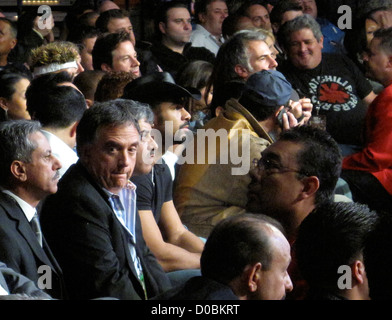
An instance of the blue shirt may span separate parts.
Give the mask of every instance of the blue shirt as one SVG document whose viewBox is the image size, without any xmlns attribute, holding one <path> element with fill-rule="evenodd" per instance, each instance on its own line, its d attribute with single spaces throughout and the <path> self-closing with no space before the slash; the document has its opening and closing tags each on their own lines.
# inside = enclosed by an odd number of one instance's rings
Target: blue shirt
<svg viewBox="0 0 392 320">
<path fill-rule="evenodd" d="M 146 290 L 142 266 L 139 258 L 137 255 L 135 247 L 137 239 L 135 230 L 137 209 L 136 204 L 136 187 L 133 183 L 129 181 L 126 187 L 122 189 L 118 195 L 112 193 L 104 189 L 109 195 L 109 201 L 114 212 L 116 217 L 119 221 L 126 231 L 128 235 L 128 244 L 133 263 L 139 279 L 143 287 L 145 293 L 146 295 Z"/>
</svg>

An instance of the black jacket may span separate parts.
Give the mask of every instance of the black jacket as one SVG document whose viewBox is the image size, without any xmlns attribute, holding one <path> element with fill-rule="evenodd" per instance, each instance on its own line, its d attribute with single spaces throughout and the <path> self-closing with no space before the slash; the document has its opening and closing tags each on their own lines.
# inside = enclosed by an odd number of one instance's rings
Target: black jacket
<svg viewBox="0 0 392 320">
<path fill-rule="evenodd" d="M 144 299 L 144 291 L 138 279 L 130 253 L 126 232 L 116 217 L 110 205 L 107 194 L 96 184 L 83 166 L 79 161 L 66 172 L 59 183 L 57 193 L 48 197 L 43 205 L 41 215 L 41 222 L 43 230 L 64 272 L 65 283 L 71 299 L 90 299 L 102 297 L 108 297 L 133 300 Z M 136 223 L 136 252 L 142 264 L 148 297 L 152 297 L 170 288 L 170 282 L 164 271 L 146 245 L 143 238 L 139 216 L 137 214 Z"/>
</svg>

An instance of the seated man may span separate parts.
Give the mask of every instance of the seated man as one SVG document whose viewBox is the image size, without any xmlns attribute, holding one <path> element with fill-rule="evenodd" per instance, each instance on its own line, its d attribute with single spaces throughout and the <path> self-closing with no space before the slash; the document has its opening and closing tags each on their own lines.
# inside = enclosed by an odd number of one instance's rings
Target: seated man
<svg viewBox="0 0 392 320">
<path fill-rule="evenodd" d="M 313 115 L 321 115 L 326 117 L 326 129 L 339 144 L 344 155 L 351 153 L 363 144 L 362 137 L 363 123 L 368 105 L 374 100 L 375 95 L 370 84 L 354 63 L 343 55 L 330 54 L 322 52 L 324 38 L 321 32 L 319 24 L 310 15 L 304 14 L 285 23 L 279 30 L 278 41 L 286 52 L 288 58 L 285 64 L 278 68 L 301 95 L 310 98 L 313 105 Z"/>
<path fill-rule="evenodd" d="M 139 66 L 140 66 L 134 46 L 129 38 L 129 36 L 125 31 L 120 33 L 109 33 L 97 39 L 94 45 L 93 52 L 92 50 L 93 66 L 94 70 L 102 70 L 106 72 L 113 71 L 124 71 L 133 73 L 134 77 L 139 77 L 141 75 Z"/>
<path fill-rule="evenodd" d="M 287 292 L 292 290 L 292 282 L 287 272 L 287 268 L 290 262 L 290 246 L 283 233 L 283 229 L 279 223 L 273 219 L 259 215 L 244 214 L 224 219 L 216 225 L 207 240 L 201 259 L 201 268 L 202 276 L 192 278 L 182 285 L 172 289 L 156 298 L 158 300 L 280 300 L 285 298 Z"/>
<path fill-rule="evenodd" d="M 257 0 L 251 0 L 253 1 L 248 1 L 239 8 L 239 12 L 244 15 L 250 18 L 254 27 L 264 29 L 272 32 L 272 30 L 269 11 L 268 11 L 267 6 L 263 1 Z"/>
<path fill-rule="evenodd" d="M 155 162 L 155 151 L 159 148 L 151 135 L 151 131 L 154 121 L 154 115 L 152 110 L 146 105 L 142 107 L 134 107 L 130 110 L 135 113 L 135 117 L 139 124 L 141 132 L 142 140 L 138 147 L 138 153 L 135 168 L 135 173 L 131 180 L 137 186 L 137 206 L 143 230 L 143 236 L 147 244 L 173 283 L 178 282 L 182 282 L 192 276 L 200 274 L 200 259 L 201 253 L 204 247 L 204 242 L 184 227 L 173 204 L 172 195 L 172 177 L 168 166 L 164 163 L 159 164 Z"/>
<path fill-rule="evenodd" d="M 336 26 L 327 19 L 318 16 L 318 8 L 316 0 L 288 0 L 302 6 L 303 12 L 304 14 L 308 14 L 314 18 L 319 24 L 324 38 L 324 42 L 323 53 L 345 54 L 346 52 L 344 45 L 345 32 Z"/>
<path fill-rule="evenodd" d="M 210 51 L 202 47 L 195 47 L 191 46 L 190 40 L 192 29 L 191 20 L 191 16 L 186 4 L 175 2 L 167 2 L 161 6 L 155 19 L 155 27 L 158 38 L 153 44 L 150 49 L 152 55 L 151 59 L 156 62 L 161 69 L 170 73 L 175 79 L 179 71 L 186 63 L 196 60 L 201 60 L 213 63 L 215 59 L 215 55 Z"/>
<path fill-rule="evenodd" d="M 74 149 L 76 145 L 76 128 L 84 112 L 87 108 L 84 97 L 80 91 L 72 84 L 71 79 L 67 72 L 53 74 L 49 73 L 41 76 L 32 80 L 32 81 L 26 92 L 27 108 L 33 119 L 39 121 L 43 127 L 42 132 L 48 140 L 52 150 L 53 155 L 59 159 L 62 164 L 62 168 L 58 170 L 61 178 L 71 165 L 77 162 L 78 158 Z"/>
<path fill-rule="evenodd" d="M 224 41 L 222 34 L 222 24 L 224 20 L 228 15 L 228 9 L 225 0 L 202 0 L 195 3 L 196 28 L 192 31 L 191 40 L 192 46 L 197 47 L 204 47 L 216 55 L 220 47 Z"/>
<path fill-rule="evenodd" d="M 41 215 L 43 229 L 64 272 L 65 282 L 71 299 L 89 299 L 101 297 L 136 300 L 149 298 L 171 287 L 168 278 L 144 242 L 139 216 L 136 211 L 136 200 L 135 187 L 129 180 L 134 170 L 140 137 L 139 127 L 131 111 L 134 101 L 114 100 L 102 103 L 97 103 L 91 108 L 87 109 L 77 127 L 77 149 L 79 161 L 68 170 L 61 180 L 57 193 L 44 202 Z"/>
<path fill-rule="evenodd" d="M 342 177 L 349 185 L 353 196 L 353 200 L 359 202 L 367 204 L 372 209 L 379 211 L 390 211 L 392 204 L 392 118 L 392 71 L 389 60 L 392 58 L 392 28 L 377 30 L 370 44 L 369 51 L 365 59 L 370 73 L 374 79 L 381 82 L 385 88 L 378 96 L 369 107 L 367 112 L 366 119 L 365 143 L 363 149 L 358 152 L 344 158 L 343 165 Z"/>
<path fill-rule="evenodd" d="M 249 77 L 240 100 L 232 99 L 226 103 L 224 111 L 207 123 L 204 127 L 205 131 L 199 131 L 194 140 L 194 150 L 188 151 L 191 155 L 181 167 L 179 173 L 174 196 L 175 204 L 183 222 L 192 231 L 201 237 L 207 237 L 215 224 L 227 216 L 239 214 L 245 212 L 247 188 L 250 181 L 249 171 L 252 160 L 260 157 L 260 152 L 273 142 L 283 129 L 298 124 L 292 112 L 285 112 L 291 97 L 292 87 L 279 71 L 271 70 L 263 70 Z M 282 119 L 278 116 L 281 110 Z"/>
<path fill-rule="evenodd" d="M 309 287 L 306 299 L 315 300 L 369 300 L 369 288 L 367 279 L 363 249 L 368 238 L 378 220 L 377 212 L 371 211 L 367 206 L 356 203 L 336 203 L 330 202 L 319 206 L 304 219 L 299 228 L 297 237 L 294 247 L 296 254 L 299 269 Z"/>
<path fill-rule="evenodd" d="M 294 243 L 299 226 L 308 214 L 317 207 L 328 201 L 333 201 L 335 187 L 341 172 L 341 156 L 339 148 L 336 142 L 326 131 L 309 126 L 299 126 L 283 132 L 278 140 L 272 144 L 261 153 L 261 157 L 256 166 L 250 173 L 252 181 L 249 185 L 247 209 L 251 212 L 258 213 L 263 213 L 277 219 L 285 228 L 290 244 Z M 295 285 L 293 291 L 290 295 L 290 299 L 303 298 L 305 288 L 302 283 L 302 279 L 296 267 L 295 256 L 292 252 L 293 261 L 290 267 L 290 275 Z"/>
<path fill-rule="evenodd" d="M 30 67 L 34 78 L 44 74 L 55 72 L 66 71 L 70 73 L 73 78 L 85 70 L 80 63 L 81 59 L 78 47 L 73 43 L 66 41 L 55 41 L 32 50 L 31 55 Z"/>
<path fill-rule="evenodd" d="M 37 285 L 40 281 L 43 289 L 53 297 L 58 298 L 65 298 L 66 294 L 63 279 L 63 273 L 45 239 L 45 232 L 41 233 L 37 207 L 45 197 L 56 192 L 61 164 L 57 158 L 53 156 L 48 140 L 41 131 L 41 126 L 37 121 L 25 120 L 4 121 L 0 125 L 0 217 L 0 260 L 15 271 L 30 279 Z"/>
</svg>

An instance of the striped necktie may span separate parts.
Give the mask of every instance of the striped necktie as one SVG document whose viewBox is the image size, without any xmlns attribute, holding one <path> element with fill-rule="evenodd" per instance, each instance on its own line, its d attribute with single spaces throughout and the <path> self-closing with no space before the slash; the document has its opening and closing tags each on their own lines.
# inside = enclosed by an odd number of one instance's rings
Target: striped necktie
<svg viewBox="0 0 392 320">
<path fill-rule="evenodd" d="M 30 223 L 34 232 L 35 232 L 37 239 L 41 247 L 42 247 L 42 233 L 39 220 L 37 213 L 33 216 L 33 217 Z"/>
</svg>

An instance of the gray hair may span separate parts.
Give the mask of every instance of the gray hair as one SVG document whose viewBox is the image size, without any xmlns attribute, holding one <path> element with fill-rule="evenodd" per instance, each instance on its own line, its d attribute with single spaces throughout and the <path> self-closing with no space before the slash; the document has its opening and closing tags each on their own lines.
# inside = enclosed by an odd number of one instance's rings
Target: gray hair
<svg viewBox="0 0 392 320">
<path fill-rule="evenodd" d="M 292 33 L 299 31 L 303 29 L 310 29 L 318 42 L 320 41 L 323 35 L 322 34 L 320 26 L 314 18 L 308 14 L 304 14 L 295 18 L 292 20 L 288 21 L 279 29 L 278 34 L 278 42 L 283 45 L 287 49 L 289 46 L 290 38 Z"/>
<path fill-rule="evenodd" d="M 4 186 L 8 184 L 11 173 L 10 171 L 10 167 L 13 161 L 17 160 L 29 163 L 32 159 L 32 153 L 38 147 L 31 139 L 31 135 L 36 132 L 40 132 L 41 128 L 41 124 L 37 121 L 25 120 L 11 120 L 0 123 L 0 184 Z"/>
<path fill-rule="evenodd" d="M 217 56 L 212 77 L 212 81 L 215 88 L 215 82 L 224 83 L 233 80 L 237 80 L 239 77 L 235 71 L 234 67 L 238 64 L 246 68 L 252 73 L 253 69 L 250 64 L 250 54 L 248 48 L 249 42 L 254 41 L 265 41 L 267 37 L 264 33 L 259 32 L 255 30 L 241 30 L 237 32 L 222 45 L 219 50 Z"/>
<path fill-rule="evenodd" d="M 76 136 L 77 144 L 77 152 L 80 158 L 82 151 L 85 146 L 90 145 L 94 143 L 98 133 L 103 128 L 120 126 L 126 124 L 130 124 L 136 128 L 140 132 L 138 123 L 133 112 L 131 111 L 134 106 L 142 104 L 136 101 L 123 99 L 117 99 L 99 103 L 95 103 L 92 107 L 86 110 L 81 119 L 77 127 L 77 132 Z"/>
<path fill-rule="evenodd" d="M 154 124 L 154 114 L 151 108 L 148 104 L 137 102 L 136 103 L 132 103 L 132 106 L 130 106 L 130 110 L 131 112 L 134 116 L 136 121 L 138 121 L 143 119 L 150 124 Z"/>
</svg>

